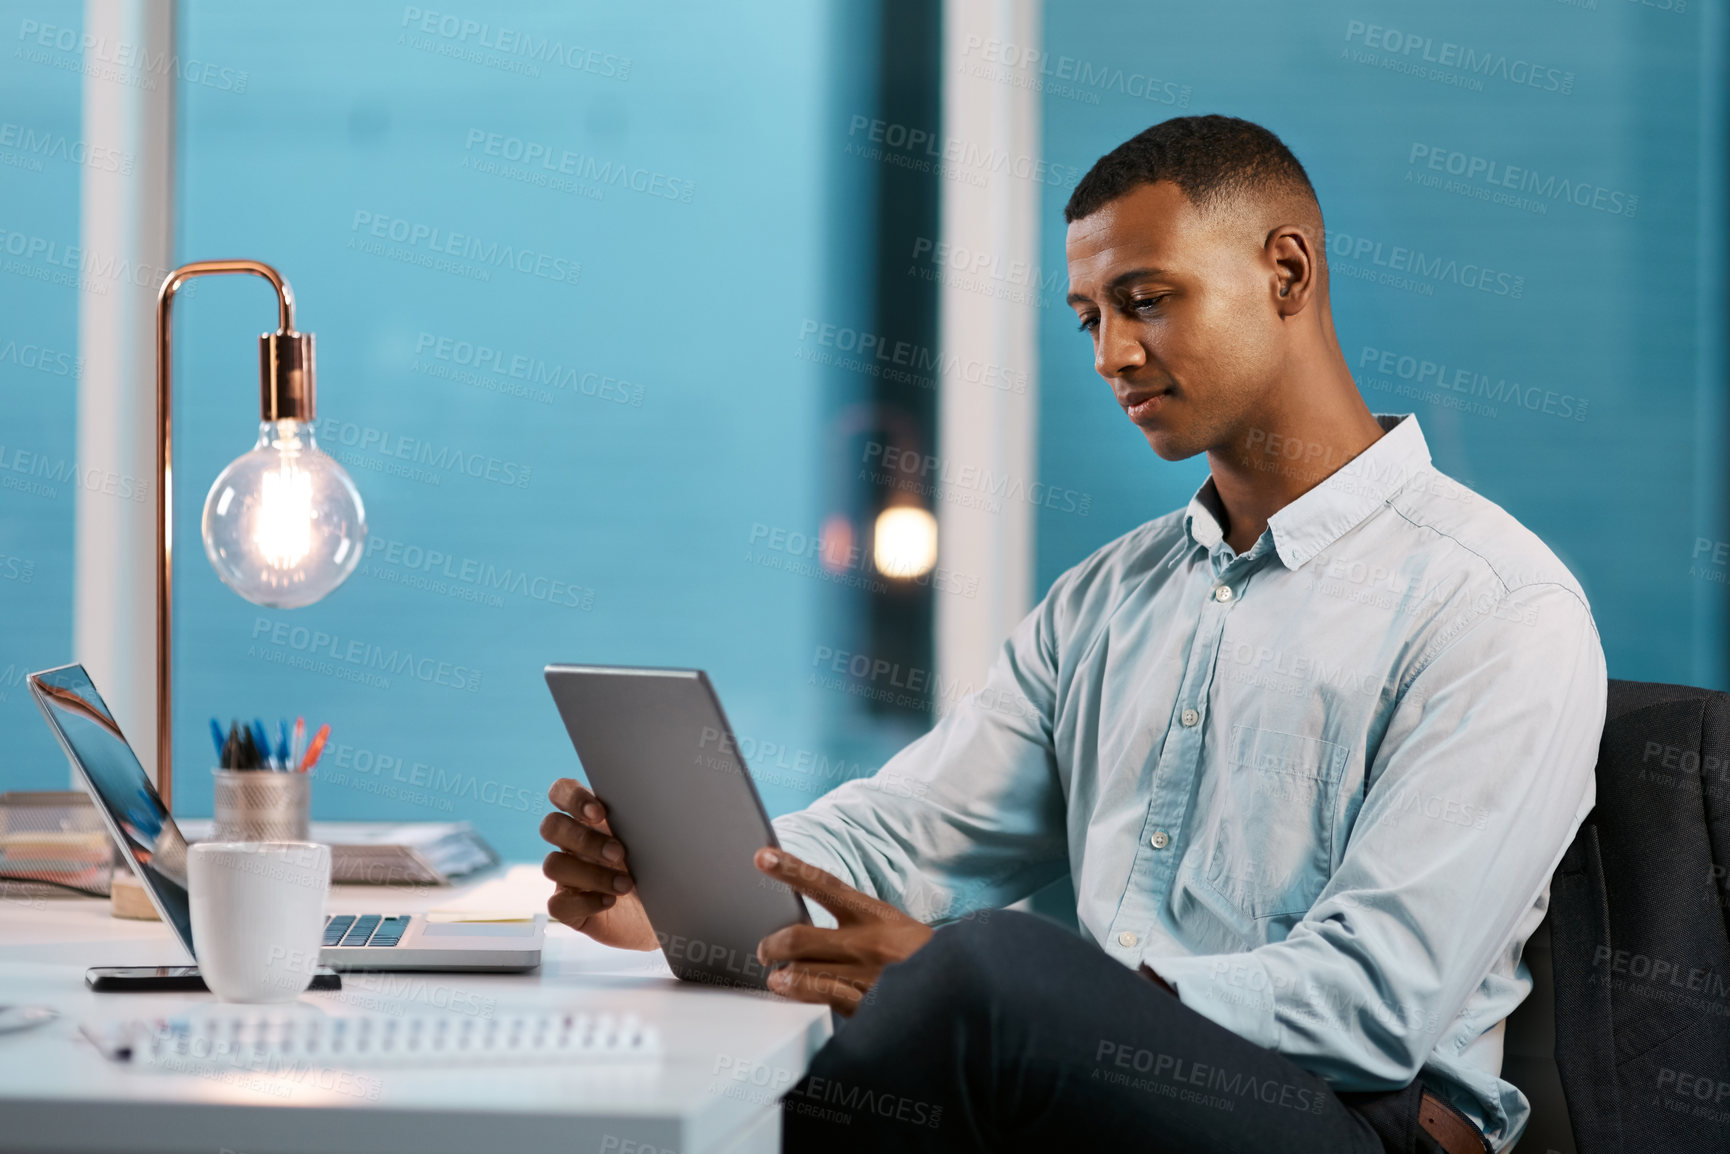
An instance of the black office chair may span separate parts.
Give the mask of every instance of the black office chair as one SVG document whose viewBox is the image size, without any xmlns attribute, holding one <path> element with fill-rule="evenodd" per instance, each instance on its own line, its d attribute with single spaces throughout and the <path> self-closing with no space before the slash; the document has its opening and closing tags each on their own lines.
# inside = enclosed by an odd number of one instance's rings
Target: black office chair
<svg viewBox="0 0 1730 1154">
<path fill-rule="evenodd" d="M 1730 1008 L 1714 993 L 1697 999 L 1660 997 L 1604 963 L 1613 950 L 1626 950 L 1721 974 L 1730 968 L 1730 937 L 1726 930 L 1725 860 L 1730 853 L 1730 695 L 1695 687 L 1612 680 L 1598 766 L 1596 803 L 1552 879 L 1550 911 L 1524 950 L 1534 989 L 1505 1023 L 1503 1076 L 1526 1093 L 1533 1110 L 1519 1154 L 1635 1154 L 1646 1151 L 1722 1151 L 1730 1148 L 1723 1114 L 1696 1116 L 1687 1097 L 1663 1090 L 1663 1071 L 1686 1071 L 1698 1086 L 1730 1078 Z"/>
<path fill-rule="evenodd" d="M 1531 1105 L 1531 1117 L 1517 1147 L 1521 1154 L 1578 1154 L 1555 1054 L 1556 1035 L 1554 978 L 1552 969 L 1550 928 L 1547 916 L 1526 944 L 1523 955 L 1534 979 L 1531 992 L 1505 1023 L 1502 1077 L 1525 1093 Z"/>
</svg>

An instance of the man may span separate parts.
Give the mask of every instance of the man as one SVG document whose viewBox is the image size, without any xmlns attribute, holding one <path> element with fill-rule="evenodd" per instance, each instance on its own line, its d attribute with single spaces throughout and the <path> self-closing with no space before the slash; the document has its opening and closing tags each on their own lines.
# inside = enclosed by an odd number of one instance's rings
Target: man
<svg viewBox="0 0 1730 1154">
<path fill-rule="evenodd" d="M 881 769 L 924 787 L 883 791 L 855 781 L 775 823 L 783 850 L 760 850 L 757 864 L 834 913 L 836 927 L 788 927 L 760 945 L 776 991 L 851 1015 L 784 1103 L 788 1149 L 1336 1151 L 1504 1149 L 1519 1137 L 1529 1109 L 1500 1076 L 1501 1023 L 1531 988 L 1520 950 L 1546 910 L 1549 877 L 1591 804 L 1607 686 L 1603 655 L 1586 599 L 1565 565 L 1506 512 L 1434 470 L 1415 416 L 1373 416 L 1358 394 L 1332 326 L 1321 212 L 1304 169 L 1274 134 L 1243 120 L 1204 115 L 1162 122 L 1100 159 L 1066 206 L 1069 299 L 1116 399 L 1162 459 L 1208 454 L 1211 474 L 1187 507 L 1139 527 L 1063 574 L 1005 644 L 984 687 Z M 547 824 L 553 915 L 604 942 L 650 949 L 655 944 L 598 800 L 562 780 Z M 997 910 L 1067 872 L 1074 881 L 1080 937 L 1029 916 Z"/>
</svg>

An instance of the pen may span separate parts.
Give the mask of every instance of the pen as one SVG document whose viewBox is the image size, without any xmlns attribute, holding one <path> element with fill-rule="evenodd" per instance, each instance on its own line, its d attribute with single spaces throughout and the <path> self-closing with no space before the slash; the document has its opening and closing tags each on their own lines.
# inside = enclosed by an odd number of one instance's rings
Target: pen
<svg viewBox="0 0 1730 1154">
<path fill-rule="evenodd" d="M 305 751 L 305 725 L 303 717 L 297 717 L 292 733 L 289 763 L 290 767 L 298 767 Z"/>
<path fill-rule="evenodd" d="M 287 721 L 279 718 L 278 729 L 278 741 L 276 747 L 276 755 L 278 768 L 286 771 L 292 767 L 289 761 L 289 737 Z"/>
<path fill-rule="evenodd" d="M 269 740 L 261 720 L 255 718 L 252 724 L 251 736 L 256 754 L 256 761 L 255 768 L 270 770 L 275 768 Z"/>
<path fill-rule="evenodd" d="M 299 767 L 299 772 L 307 772 L 315 765 L 321 754 L 330 732 L 329 723 L 322 725 L 312 740 L 303 760 Z"/>
<path fill-rule="evenodd" d="M 238 721 L 232 721 L 224 753 L 223 766 L 227 769 L 234 770 L 240 768 L 240 760 L 241 744 L 238 725 Z"/>
</svg>

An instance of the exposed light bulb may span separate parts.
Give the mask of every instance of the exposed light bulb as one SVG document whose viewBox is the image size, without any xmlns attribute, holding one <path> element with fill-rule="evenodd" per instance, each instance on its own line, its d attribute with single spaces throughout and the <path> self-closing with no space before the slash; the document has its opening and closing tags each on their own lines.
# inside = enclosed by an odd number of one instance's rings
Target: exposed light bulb
<svg viewBox="0 0 1730 1154">
<path fill-rule="evenodd" d="M 241 596 L 257 604 L 277 608 L 295 608 L 315 602 L 339 586 L 358 565 L 366 536 L 365 511 L 357 490 L 343 468 L 317 448 L 311 425 L 295 420 L 261 422 L 259 440 L 253 450 L 234 461 L 219 475 L 208 494 L 203 514 L 202 533 L 206 553 L 220 578 Z"/>
<path fill-rule="evenodd" d="M 882 511 L 875 521 L 873 539 L 873 562 L 880 573 L 891 578 L 912 579 L 924 576 L 932 570 L 936 563 L 938 528 L 935 517 L 927 510 L 914 506 L 895 506 Z"/>
</svg>

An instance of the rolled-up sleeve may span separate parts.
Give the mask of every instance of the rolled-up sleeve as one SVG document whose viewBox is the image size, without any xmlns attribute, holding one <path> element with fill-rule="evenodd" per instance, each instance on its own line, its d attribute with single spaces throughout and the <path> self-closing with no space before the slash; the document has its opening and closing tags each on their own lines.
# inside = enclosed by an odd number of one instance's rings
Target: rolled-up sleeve
<svg viewBox="0 0 1730 1154">
<path fill-rule="evenodd" d="M 842 784 L 804 810 L 778 817 L 772 824 L 787 850 L 925 922 L 943 921 L 971 910 L 1015 901 L 1068 870 L 1063 793 L 1052 738 L 1056 694 L 1058 629 L 1065 578 L 1016 628 L 999 653 L 980 691 L 966 695 L 926 734 L 902 750 L 873 775 Z"/>
<path fill-rule="evenodd" d="M 1595 801 L 1594 772 L 1605 714 L 1607 683 L 1603 651 L 1588 608 L 1571 590 L 1552 583 L 1518 587 L 1472 615 L 1407 684 L 1369 768 L 1366 791 L 1337 869 L 1309 911 L 1285 939 L 1235 954 L 1145 956 L 1143 962 L 1173 985 L 1184 1004 L 1240 1035 L 1285 1055 L 1344 1090 L 1386 1090 L 1407 1084 L 1545 892 L 1555 867 Z"/>
</svg>

